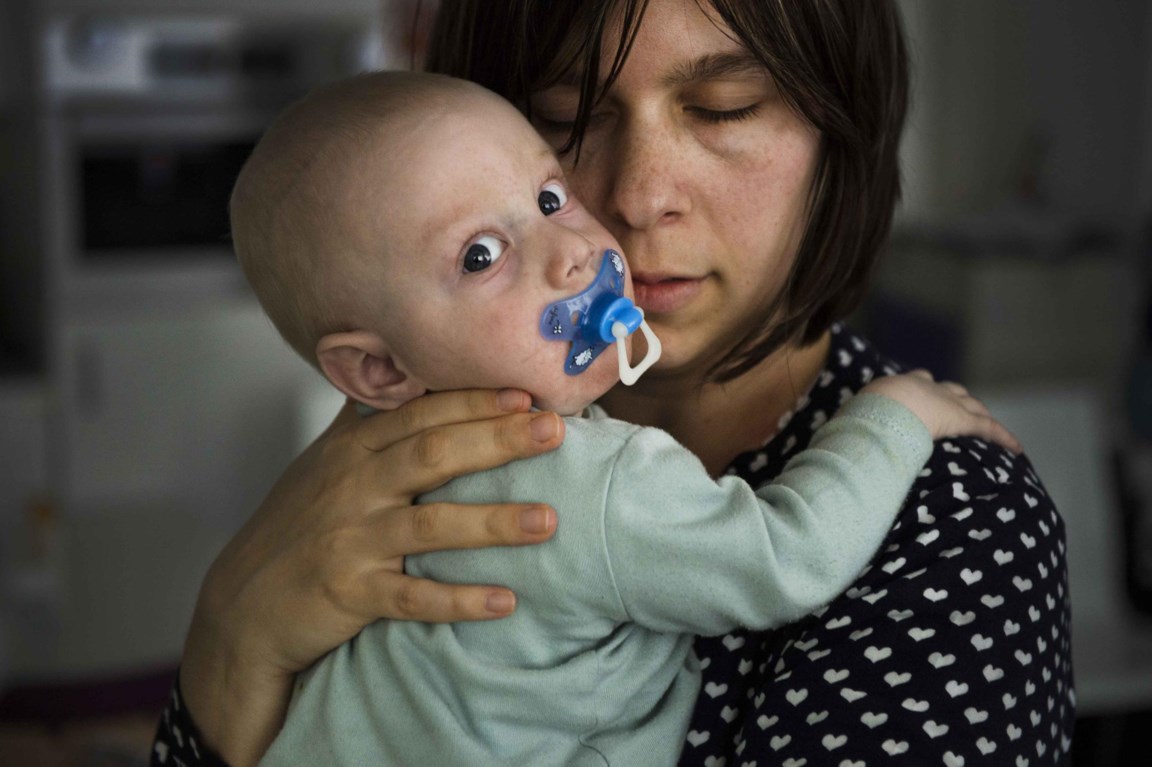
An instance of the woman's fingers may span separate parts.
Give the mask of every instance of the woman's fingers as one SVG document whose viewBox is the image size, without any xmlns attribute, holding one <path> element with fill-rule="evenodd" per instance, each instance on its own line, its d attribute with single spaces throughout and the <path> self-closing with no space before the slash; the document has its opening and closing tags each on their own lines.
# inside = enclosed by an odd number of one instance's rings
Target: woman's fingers
<svg viewBox="0 0 1152 767">
<path fill-rule="evenodd" d="M 424 505 L 384 510 L 371 529 L 363 529 L 339 558 L 344 565 L 359 561 L 362 565 L 343 572 L 339 564 L 329 579 L 347 586 L 344 590 L 326 592 L 340 610 L 360 616 L 364 624 L 381 618 L 435 622 L 494 619 L 507 615 L 515 609 L 515 597 L 511 591 L 500 586 L 444 584 L 403 574 L 403 560 L 379 549 L 379 542 L 385 541 L 388 552 L 398 551 L 410 555 L 431 551 L 492 546 L 522 545 L 543 542 L 556 531 L 556 513 L 549 507 L 536 504 L 465 505 L 433 503 Z M 370 561 L 376 563 L 366 570 L 361 566 Z"/>
<path fill-rule="evenodd" d="M 540 504 L 459 505 L 442 503 L 432 503 L 386 510 L 383 515 L 375 538 L 387 541 L 390 548 L 405 555 L 441 550 L 529 544 L 546 540 L 556 531 L 557 519 L 555 510 Z"/>
<path fill-rule="evenodd" d="M 520 390 L 506 389 L 501 391 L 473 390 L 435 393 L 416 398 L 397 410 L 363 417 L 354 427 L 356 442 L 371 452 L 382 453 L 375 479 L 379 487 L 388 489 L 389 497 L 412 496 L 429 491 L 458 476 L 495 467 L 556 448 L 562 443 L 564 430 L 562 418 L 551 412 L 527 412 L 531 406 L 530 396 Z M 340 423 L 345 416 L 343 410 L 336 420 Z"/>
<path fill-rule="evenodd" d="M 400 492 L 414 496 L 438 487 L 453 478 L 502 465 L 514 460 L 533 456 L 558 447 L 563 440 L 564 424 L 560 416 L 550 412 L 521 413 L 479 421 L 459 422 L 431 428 L 399 441 L 390 447 L 387 461 L 380 461 L 379 476 L 380 484 L 395 493 Z"/>
<path fill-rule="evenodd" d="M 418 620 L 428 622 L 486 620 L 506 616 L 516 608 L 515 596 L 509 589 L 496 585 L 445 584 L 404 574 L 405 557 L 431 551 L 492 546 L 524 545 L 542 542 L 556 532 L 557 516 L 550 507 L 534 504 L 464 505 L 431 503 L 426 505 L 381 509 L 367 525 L 331 531 L 305 550 L 304 568 L 293 568 L 291 572 L 305 573 L 307 581 L 292 600 L 293 610 L 325 622 L 316 628 L 330 630 L 337 644 L 369 623 L 381 619 Z M 312 662 L 315 649 L 308 647 L 292 654 L 292 669 Z M 320 642 L 326 650 L 330 640 Z M 280 578 L 281 585 L 292 578 Z"/>
<path fill-rule="evenodd" d="M 474 585 L 452 585 L 385 571 L 372 580 L 366 592 L 365 614 L 399 620 L 418 620 L 423 622 L 438 623 L 472 620 L 490 620 L 507 616 L 514 611 L 516 604 L 515 595 L 508 589 L 494 586 Z"/>
<path fill-rule="evenodd" d="M 470 390 L 434 393 L 415 398 L 396 410 L 363 417 L 357 429 L 357 435 L 362 445 L 369 450 L 380 451 L 411 437 L 436 427 L 495 418 L 512 413 L 526 412 L 531 406 L 531 399 L 525 392 L 513 389 L 498 390 Z"/>
</svg>

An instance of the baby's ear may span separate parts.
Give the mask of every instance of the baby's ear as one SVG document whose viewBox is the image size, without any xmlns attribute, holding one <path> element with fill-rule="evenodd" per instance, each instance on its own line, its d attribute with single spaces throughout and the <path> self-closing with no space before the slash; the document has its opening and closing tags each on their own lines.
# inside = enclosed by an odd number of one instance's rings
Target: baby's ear
<svg viewBox="0 0 1152 767">
<path fill-rule="evenodd" d="M 428 391 L 424 386 L 399 368 L 385 341 L 377 334 L 370 331 L 352 331 L 326 335 L 318 342 L 316 352 L 320 368 L 332 384 L 349 397 L 379 410 L 394 409 Z"/>
</svg>

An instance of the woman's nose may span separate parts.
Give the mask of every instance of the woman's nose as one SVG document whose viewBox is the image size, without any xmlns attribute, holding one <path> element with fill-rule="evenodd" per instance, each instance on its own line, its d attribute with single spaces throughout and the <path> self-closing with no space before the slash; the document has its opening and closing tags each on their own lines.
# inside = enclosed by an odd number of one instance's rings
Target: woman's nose
<svg viewBox="0 0 1152 767">
<path fill-rule="evenodd" d="M 634 230 L 643 230 L 677 220 L 689 211 L 690 200 L 677 176 L 677 169 L 685 159 L 674 127 L 657 118 L 634 117 L 620 121 L 613 162 L 607 168 L 605 214 Z"/>
</svg>

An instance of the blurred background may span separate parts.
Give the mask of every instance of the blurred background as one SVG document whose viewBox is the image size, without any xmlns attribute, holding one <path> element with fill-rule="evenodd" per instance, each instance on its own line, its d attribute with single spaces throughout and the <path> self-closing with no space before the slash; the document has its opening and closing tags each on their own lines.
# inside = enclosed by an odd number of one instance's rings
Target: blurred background
<svg viewBox="0 0 1152 767">
<path fill-rule="evenodd" d="M 273 113 L 312 85 L 364 69 L 408 67 L 417 60 L 434 0 L 5 0 L 0 6 L 0 764 L 144 765 L 154 724 L 173 676 L 200 579 L 215 553 L 255 507 L 283 467 L 330 419 L 339 401 L 279 339 L 249 293 L 228 249 L 224 204 L 238 166 Z M 1076 765 L 1128 764 L 1147 746 L 1152 718 L 1152 4 L 1142 0 L 902 0 L 915 71 L 913 114 L 904 145 L 907 193 L 875 290 L 853 321 L 892 356 L 967 383 L 1021 438 L 1068 524 L 1079 719 L 1074 747 Z"/>
</svg>

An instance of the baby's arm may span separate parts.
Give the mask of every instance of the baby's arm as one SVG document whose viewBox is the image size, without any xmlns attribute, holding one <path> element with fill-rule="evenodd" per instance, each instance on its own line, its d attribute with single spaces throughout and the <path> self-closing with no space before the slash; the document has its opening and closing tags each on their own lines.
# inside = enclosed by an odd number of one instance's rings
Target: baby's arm
<svg viewBox="0 0 1152 767">
<path fill-rule="evenodd" d="M 927 428 L 933 439 L 954 436 L 972 436 L 1000 444 L 1015 453 L 1022 452 L 1018 441 L 1006 428 L 992 417 L 983 403 L 971 396 L 962 385 L 950 382 L 935 383 L 930 373 L 924 370 L 916 370 L 909 373 L 878 378 L 866 385 L 860 392 L 878 394 L 891 398 L 908 408 Z"/>
<path fill-rule="evenodd" d="M 933 437 L 958 434 L 988 435 L 999 428 L 963 391 L 909 374 L 856 395 L 816 433 L 809 448 L 794 456 L 775 481 L 756 490 L 730 476 L 717 483 L 706 478 L 696 460 L 660 431 L 639 431 L 617 461 L 605 511 L 606 541 L 611 570 L 625 611 L 632 620 L 656 630 L 712 634 L 742 626 L 769 628 L 800 618 L 830 601 L 851 584 L 878 549 L 931 450 Z"/>
</svg>

